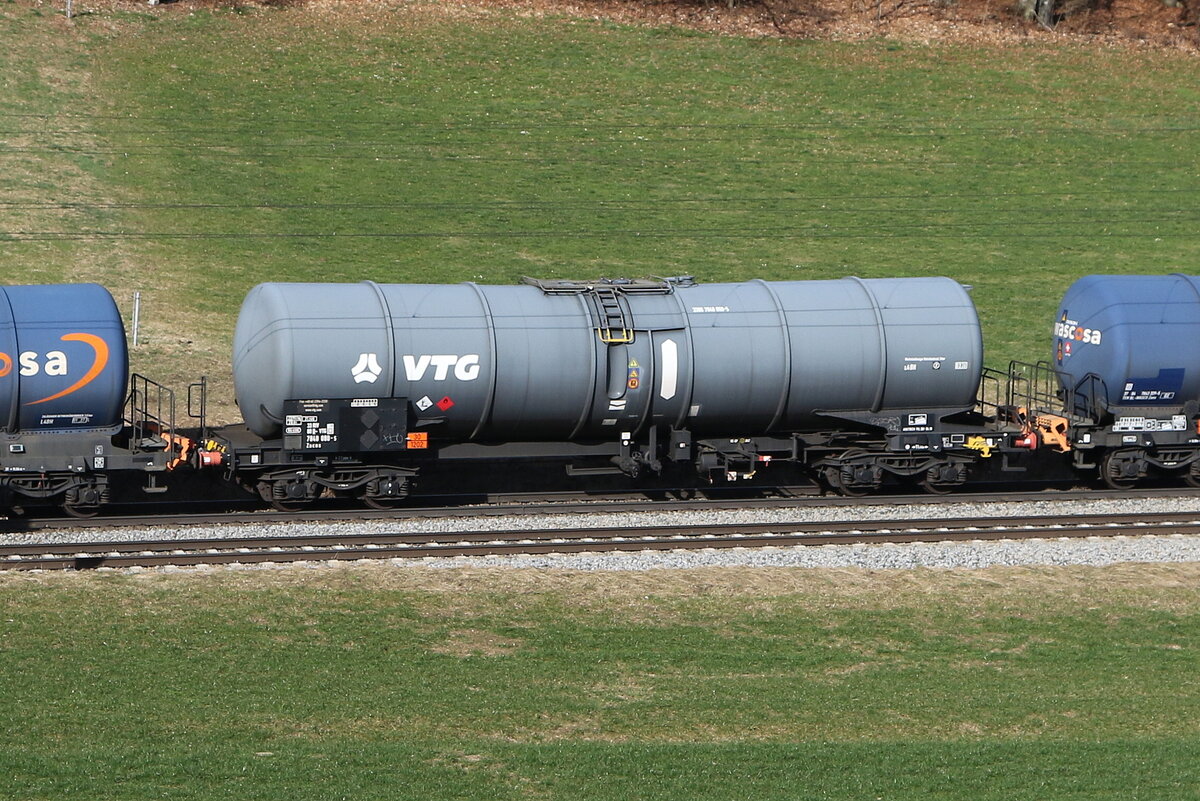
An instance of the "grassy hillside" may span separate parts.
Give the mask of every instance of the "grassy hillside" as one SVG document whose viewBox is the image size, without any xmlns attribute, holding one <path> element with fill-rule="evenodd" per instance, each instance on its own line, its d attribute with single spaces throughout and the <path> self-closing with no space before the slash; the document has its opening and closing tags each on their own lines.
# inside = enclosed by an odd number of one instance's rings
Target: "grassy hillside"
<svg viewBox="0 0 1200 801">
<path fill-rule="evenodd" d="M 692 273 L 704 280 L 946 274 L 975 286 L 992 363 L 1043 355 L 1057 298 L 1075 276 L 1092 272 L 1196 272 L 1199 96 L 1193 57 L 1177 53 L 1020 46 L 1007 49 L 740 39 L 452 5 L 387 3 L 233 12 L 130 6 L 65 20 L 46 5 L 8 1 L 0 14 L 0 276 L 6 283 L 100 280 L 128 311 L 133 291 L 145 294 L 144 343 L 134 354 L 136 368 L 178 387 L 201 372 L 213 376 L 231 418 L 227 352 L 242 294 L 261 280 L 512 281 L 522 274 L 576 276 Z M 607 576 L 354 568 L 246 573 L 0 577 L 0 798 L 777 799 L 1184 799 L 1200 792 L 1200 701 L 1194 680 L 1200 598 L 1195 567 L 970 572 L 736 571 Z"/>
<path fill-rule="evenodd" d="M 975 286 L 992 364 L 1043 357 L 1057 297 L 1074 277 L 1091 272 L 1194 271 L 1198 253 L 1195 176 L 1200 98 L 1193 55 L 1166 52 L 1033 46 L 998 49 L 736 38 L 425 4 L 235 12 L 104 13 L 67 21 L 12 3 L 0 23 L 17 46 L 0 57 L 19 77 L 6 79 L 4 170 L 5 205 L 0 216 L 0 271 L 9 282 L 94 276 L 112 287 L 126 307 L 134 289 L 145 292 L 148 342 L 136 355 L 139 368 L 179 383 L 204 370 L 228 402 L 227 349 L 237 306 L 248 287 L 262 280 L 513 281 L 520 275 L 563 276 L 694 274 L 704 280 L 946 274 Z"/>
<path fill-rule="evenodd" d="M 720 570 L 607 575 L 525 571 L 445 571 L 373 567 L 186 575 L 0 576 L 0 797 L 27 799 L 613 799 L 1031 799 L 1190 799 L 1200 790 L 1200 696 L 1193 677 L 1200 640 L 1200 572 L 1193 566 L 1129 566 L 1100 570 L 882 571 Z"/>
</svg>

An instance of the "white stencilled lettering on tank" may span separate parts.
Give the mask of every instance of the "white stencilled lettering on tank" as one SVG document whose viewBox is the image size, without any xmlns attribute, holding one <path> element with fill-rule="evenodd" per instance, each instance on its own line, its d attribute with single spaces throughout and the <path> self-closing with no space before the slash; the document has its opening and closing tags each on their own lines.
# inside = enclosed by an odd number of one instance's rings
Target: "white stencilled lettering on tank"
<svg viewBox="0 0 1200 801">
<path fill-rule="evenodd" d="M 454 374 L 457 379 L 464 381 L 469 381 L 477 379 L 481 369 L 479 356 L 475 354 L 469 354 L 461 357 L 456 363 L 454 369 Z"/>
<path fill-rule="evenodd" d="M 418 355 L 406 354 L 402 356 L 406 379 L 410 381 L 419 381 L 425 378 L 431 366 L 434 370 L 429 377 L 435 381 L 445 381 L 453 373 L 454 378 L 461 381 L 472 381 L 478 379 L 481 369 L 479 354 L 468 354 L 460 356 L 454 354 Z"/>
</svg>

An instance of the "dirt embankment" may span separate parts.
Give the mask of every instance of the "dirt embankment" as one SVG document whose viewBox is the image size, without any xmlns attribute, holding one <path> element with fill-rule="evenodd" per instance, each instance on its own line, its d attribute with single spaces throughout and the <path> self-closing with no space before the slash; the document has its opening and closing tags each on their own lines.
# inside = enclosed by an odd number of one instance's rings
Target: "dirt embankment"
<svg viewBox="0 0 1200 801">
<path fill-rule="evenodd" d="M 716 0 L 479 0 L 483 4 L 573 13 L 633 23 L 672 24 L 721 33 L 798 38 L 846 40 L 883 37 L 925 43 L 939 41 L 1001 45 L 1034 39 L 1093 43 L 1099 46 L 1130 46 L 1163 47 L 1200 51 L 1200 0 L 965 0 Z M 297 0 L 267 0 L 277 2 L 293 2 Z"/>
<path fill-rule="evenodd" d="M 671 25 L 721 34 L 831 40 L 882 38 L 921 43 L 945 42 L 1000 46 L 1036 41 L 1089 44 L 1101 47 L 1171 48 L 1200 53 L 1200 0 L 456 0 L 445 5 L 459 9 L 504 9 L 530 15 L 571 15 L 634 24 Z M 405 0 L 161 0 L 164 12 L 170 8 L 274 6 L 314 7 L 351 13 L 373 6 L 402 4 Z"/>
</svg>

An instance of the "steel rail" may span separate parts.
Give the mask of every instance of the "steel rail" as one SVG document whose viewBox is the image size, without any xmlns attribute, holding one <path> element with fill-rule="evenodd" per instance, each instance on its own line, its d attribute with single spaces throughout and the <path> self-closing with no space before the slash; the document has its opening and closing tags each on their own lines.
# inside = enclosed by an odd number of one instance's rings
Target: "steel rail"
<svg viewBox="0 0 1200 801">
<path fill-rule="evenodd" d="M 988 518 L 835 522 L 791 522 L 600 528 L 376 534 L 350 534 L 161 541 L 0 545 L 0 570 L 67 569 L 150 566 L 494 555 L 754 547 L 900 543 L 1194 534 L 1200 533 L 1200 514 L 1167 513 L 1114 515 L 1061 517 Z"/>
<path fill-rule="evenodd" d="M 59 530 L 206 525 L 241 525 L 247 523 L 289 523 L 487 517 L 558 514 L 645 513 L 723 509 L 758 509 L 898 505 L 952 505 L 972 503 L 1034 503 L 1108 499 L 1199 498 L 1200 490 L 1173 488 L 1143 488 L 1131 491 L 1050 489 L 1012 493 L 982 492 L 942 495 L 887 495 L 851 498 L 831 495 L 792 495 L 761 497 L 727 497 L 647 500 L 643 491 L 634 492 L 635 500 L 606 497 L 583 501 L 581 493 L 563 493 L 560 500 L 545 500 L 545 493 L 525 496 L 506 495 L 486 504 L 404 507 L 388 510 L 372 510 L 360 508 L 314 508 L 293 512 L 243 508 L 230 511 L 166 514 L 159 512 L 82 519 L 68 518 L 0 518 L 0 531 L 28 533 Z"/>
</svg>

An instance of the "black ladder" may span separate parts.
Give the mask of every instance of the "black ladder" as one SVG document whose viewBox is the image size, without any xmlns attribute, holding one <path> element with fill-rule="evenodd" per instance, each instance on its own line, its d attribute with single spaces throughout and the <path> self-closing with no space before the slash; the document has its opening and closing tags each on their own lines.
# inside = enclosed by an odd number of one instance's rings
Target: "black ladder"
<svg viewBox="0 0 1200 801">
<path fill-rule="evenodd" d="M 670 278 L 628 279 L 602 279 L 595 281 L 581 281 L 558 279 L 539 279 L 524 277 L 522 283 L 534 286 L 549 295 L 573 294 L 590 296 L 592 313 L 598 338 L 606 344 L 623 344 L 633 342 L 635 335 L 634 324 L 625 296 L 637 294 L 672 294 L 676 288 L 694 285 L 694 281 L 689 275 Z"/>
<path fill-rule="evenodd" d="M 633 342 L 634 333 L 629 314 L 616 289 L 610 286 L 596 286 L 592 295 L 597 313 L 597 323 L 596 330 L 600 341 L 610 344 L 620 344 Z"/>
</svg>

